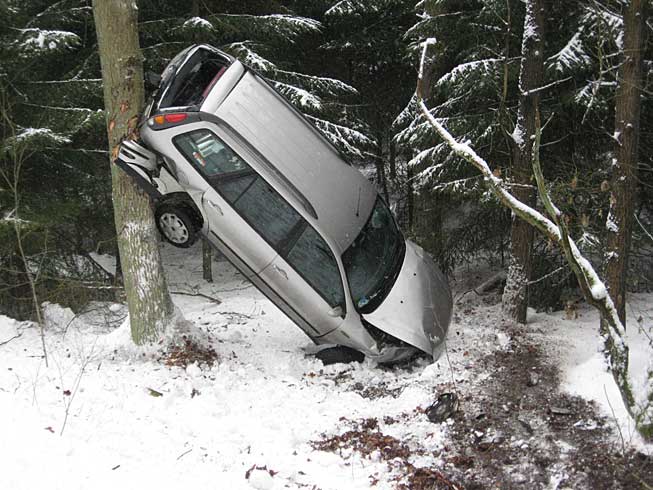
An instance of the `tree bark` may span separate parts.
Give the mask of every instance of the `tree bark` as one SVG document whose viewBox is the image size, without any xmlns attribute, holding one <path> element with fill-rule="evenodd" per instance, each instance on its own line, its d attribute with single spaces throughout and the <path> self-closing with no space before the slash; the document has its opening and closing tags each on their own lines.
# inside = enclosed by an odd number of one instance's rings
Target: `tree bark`
<svg viewBox="0 0 653 490">
<path fill-rule="evenodd" d="M 148 196 L 119 168 L 111 164 L 114 212 L 118 245 L 130 318 L 132 337 L 136 345 L 156 341 L 171 321 L 174 309 L 163 270 L 156 236 L 154 220 Z M 136 6 L 134 0 L 93 0 L 93 9 L 97 33 L 103 80 L 104 98 L 110 154 L 112 162 L 117 156 L 120 141 L 126 138 L 136 138 L 138 119 L 144 100 L 142 60 L 138 39 Z"/>
<path fill-rule="evenodd" d="M 644 0 L 632 0 L 627 5 L 624 16 L 624 43 L 623 62 L 620 68 L 615 107 L 616 111 L 615 122 L 616 157 L 612 162 L 610 185 L 610 208 L 606 224 L 607 232 L 607 246 L 605 260 L 605 273 L 608 290 L 615 303 L 620 320 L 625 326 L 626 322 L 626 283 L 637 183 L 638 148 L 640 128 L 640 101 L 642 81 L 642 54 L 645 43 L 643 29 L 646 7 Z"/>
<path fill-rule="evenodd" d="M 536 197 L 533 182 L 532 163 L 534 138 L 536 127 L 535 119 L 539 104 L 539 93 L 534 90 L 542 86 L 543 74 L 543 54 L 544 0 L 528 0 L 526 4 L 519 85 L 520 93 L 517 123 L 513 137 L 515 144 L 513 155 L 512 176 L 513 187 L 512 192 L 517 199 L 530 206 L 534 206 Z M 531 277 L 532 262 L 533 228 L 526 222 L 513 215 L 511 227 L 511 237 L 510 256 L 507 281 L 502 300 L 504 310 L 517 322 L 526 323 L 528 300 L 528 283 Z"/>
</svg>

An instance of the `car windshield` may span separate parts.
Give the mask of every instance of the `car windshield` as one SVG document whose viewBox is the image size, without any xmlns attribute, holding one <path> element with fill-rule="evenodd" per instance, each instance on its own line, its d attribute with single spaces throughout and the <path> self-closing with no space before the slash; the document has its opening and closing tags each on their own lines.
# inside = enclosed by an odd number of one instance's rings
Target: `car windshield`
<svg viewBox="0 0 653 490">
<path fill-rule="evenodd" d="M 344 253 L 342 257 L 352 296 L 354 303 L 361 312 L 370 313 L 380 304 L 390 291 L 397 277 L 402 264 L 405 252 L 405 243 L 390 211 L 382 199 L 378 198 L 367 222 L 356 239 Z"/>
</svg>

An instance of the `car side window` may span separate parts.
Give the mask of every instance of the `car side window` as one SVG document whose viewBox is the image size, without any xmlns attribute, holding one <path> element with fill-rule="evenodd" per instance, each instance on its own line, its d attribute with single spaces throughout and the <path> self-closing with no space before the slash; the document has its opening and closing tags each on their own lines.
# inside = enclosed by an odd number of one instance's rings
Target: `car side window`
<svg viewBox="0 0 653 490">
<path fill-rule="evenodd" d="M 333 307 L 345 305 L 343 288 L 341 278 L 335 257 L 326 243 L 319 235 L 287 201 L 240 157 L 211 131 L 202 129 L 180 135 L 174 138 L 174 143 L 180 151 L 249 224 Z"/>
<path fill-rule="evenodd" d="M 287 255 L 286 259 L 304 278 L 332 307 L 345 306 L 344 294 L 339 269 L 335 257 L 326 243 L 311 226 L 306 226 L 303 232 Z"/>
<path fill-rule="evenodd" d="M 283 248 L 286 238 L 291 235 L 292 231 L 303 219 L 269 184 L 259 177 L 233 202 L 233 206 L 268 243 L 279 252 Z"/>
<path fill-rule="evenodd" d="M 181 135 L 175 138 L 175 142 L 179 149 L 196 168 L 207 177 L 213 177 L 252 169 L 247 163 L 210 131 L 202 129 Z"/>
</svg>

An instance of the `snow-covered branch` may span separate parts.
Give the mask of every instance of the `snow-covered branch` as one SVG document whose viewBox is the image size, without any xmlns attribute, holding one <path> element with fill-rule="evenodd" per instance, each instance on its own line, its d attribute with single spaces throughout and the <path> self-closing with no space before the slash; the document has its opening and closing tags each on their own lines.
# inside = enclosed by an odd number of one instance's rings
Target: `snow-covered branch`
<svg viewBox="0 0 653 490">
<path fill-rule="evenodd" d="M 546 235 L 551 241 L 562 248 L 566 258 L 577 278 L 586 300 L 598 310 L 608 326 L 605 343 L 613 374 L 620 388 L 625 403 L 629 410 L 633 410 L 634 402 L 628 375 L 628 348 L 625 342 L 625 328 L 618 317 L 617 310 L 604 284 L 589 261 L 583 256 L 569 233 L 567 219 L 553 203 L 545 186 L 539 159 L 540 129 L 538 123 L 533 151 L 533 168 L 537 183 L 539 194 L 551 219 L 519 200 L 508 190 L 508 186 L 503 179 L 496 175 L 485 160 L 477 154 L 468 142 L 459 143 L 433 115 L 423 99 L 424 90 L 423 83 L 424 64 L 427 57 L 427 50 L 435 41 L 430 39 L 424 42 L 416 91 L 417 104 L 427 121 L 454 153 L 476 167 L 482 174 L 486 183 L 494 195 L 517 216 L 530 224 Z"/>
</svg>

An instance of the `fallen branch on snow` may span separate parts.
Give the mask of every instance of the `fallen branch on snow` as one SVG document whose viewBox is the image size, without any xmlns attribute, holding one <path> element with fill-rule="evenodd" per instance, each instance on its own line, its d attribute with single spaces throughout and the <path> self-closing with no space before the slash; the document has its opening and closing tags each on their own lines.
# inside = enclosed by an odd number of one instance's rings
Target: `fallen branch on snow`
<svg viewBox="0 0 653 490">
<path fill-rule="evenodd" d="M 589 261 L 583 256 L 569 233 L 568 219 L 553 203 L 545 186 L 539 159 L 539 150 L 541 134 L 538 112 L 536 117 L 537 121 L 533 151 L 533 169 L 539 194 L 549 218 L 516 198 L 508 189 L 508 184 L 492 172 L 487 162 L 476 153 L 469 143 L 459 143 L 432 114 L 423 99 L 424 87 L 423 73 L 428 47 L 437 43 L 433 37 L 424 41 L 416 89 L 416 95 L 419 108 L 428 122 L 454 153 L 476 167 L 482 174 L 489 189 L 502 204 L 512 210 L 514 214 L 539 230 L 563 250 L 565 257 L 577 279 L 586 301 L 597 309 L 607 326 L 604 336 L 605 351 L 614 377 L 628 411 L 637 420 L 638 416 L 635 412 L 635 404 L 628 372 L 628 348 L 625 342 L 625 328 L 619 318 L 614 304 L 605 286 Z M 650 424 L 651 420 L 644 423 Z"/>
</svg>

